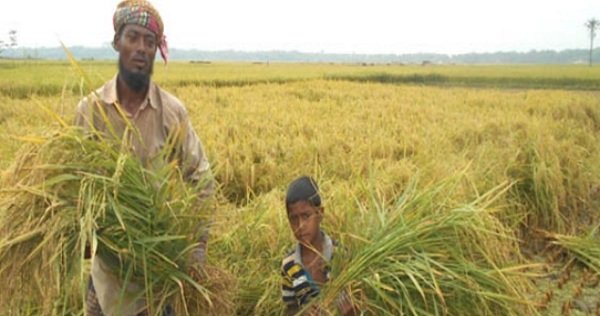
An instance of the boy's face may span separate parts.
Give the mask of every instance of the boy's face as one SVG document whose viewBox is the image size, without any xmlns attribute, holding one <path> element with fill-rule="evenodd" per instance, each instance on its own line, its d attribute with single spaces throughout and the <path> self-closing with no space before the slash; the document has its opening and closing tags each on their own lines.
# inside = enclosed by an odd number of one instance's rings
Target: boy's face
<svg viewBox="0 0 600 316">
<path fill-rule="evenodd" d="M 311 246 L 316 247 L 315 242 L 319 239 L 320 229 L 320 225 L 323 211 L 322 207 L 317 207 L 312 205 L 306 201 L 299 201 L 288 206 L 288 220 L 296 238 L 300 243 Z"/>
</svg>

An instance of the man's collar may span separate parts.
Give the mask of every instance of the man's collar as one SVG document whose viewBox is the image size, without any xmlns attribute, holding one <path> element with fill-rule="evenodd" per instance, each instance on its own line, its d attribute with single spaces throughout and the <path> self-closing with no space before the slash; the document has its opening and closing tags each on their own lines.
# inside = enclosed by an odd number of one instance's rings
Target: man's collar
<svg viewBox="0 0 600 316">
<path fill-rule="evenodd" d="M 105 104 L 116 104 L 118 100 L 117 88 L 118 74 L 105 84 L 101 92 L 100 97 Z M 152 108 L 157 109 L 158 102 L 155 91 L 157 87 L 151 80 L 145 100 L 150 101 L 142 103 L 141 111 L 149 103 Z"/>
</svg>

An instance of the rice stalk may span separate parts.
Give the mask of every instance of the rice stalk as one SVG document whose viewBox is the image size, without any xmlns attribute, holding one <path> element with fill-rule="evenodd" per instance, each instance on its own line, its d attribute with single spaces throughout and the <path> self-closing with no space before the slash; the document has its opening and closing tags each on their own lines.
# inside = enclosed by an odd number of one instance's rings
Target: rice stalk
<svg viewBox="0 0 600 316">
<path fill-rule="evenodd" d="M 559 234 L 549 234 L 549 238 L 553 239 L 552 244 L 557 245 L 571 253 L 576 259 L 590 268 L 600 275 L 600 240 L 597 234 L 597 227 L 585 236 L 579 236 Z"/>
<path fill-rule="evenodd" d="M 377 215 L 370 225 L 360 224 L 364 228 L 353 232 L 361 237 L 348 240 L 348 254 L 334 261 L 334 278 L 330 284 L 325 286 L 323 296 L 316 304 L 323 306 L 330 312 L 335 311 L 334 303 L 342 290 L 348 292 L 359 309 L 370 314 L 395 315 L 518 315 L 535 312 L 525 295 L 531 285 L 525 275 L 525 271 L 529 266 L 522 263 L 515 235 L 497 219 L 490 205 L 511 187 L 505 184 L 498 187 L 470 203 L 455 203 L 448 199 L 457 184 L 449 181 L 420 192 L 412 186 L 390 206 L 374 201 L 370 205 L 360 204 L 361 212 Z"/>
<path fill-rule="evenodd" d="M 120 144 L 103 138 L 98 133 L 93 137 L 85 136 L 77 129 L 66 128 L 48 137 L 43 143 L 33 143 L 23 148 L 12 167 L 3 177 L 0 192 L 0 275 L 1 282 L 9 289 L 0 299 L 0 308 L 20 314 L 24 305 L 43 314 L 57 314 L 76 313 L 81 310 L 89 263 L 85 256 L 86 248 L 91 246 L 93 255 L 102 257 L 104 261 L 121 279 L 143 285 L 144 293 L 138 293 L 147 300 L 149 315 L 160 314 L 164 305 L 175 299 L 182 301 L 184 297 L 180 295 L 185 284 L 189 285 L 186 295 L 198 295 L 202 298 L 208 298 L 208 291 L 189 275 L 187 261 L 191 250 L 198 239 L 198 223 L 205 218 L 197 195 L 204 182 L 191 186 L 184 181 L 176 161 L 166 163 L 158 170 L 149 170 Z"/>
</svg>

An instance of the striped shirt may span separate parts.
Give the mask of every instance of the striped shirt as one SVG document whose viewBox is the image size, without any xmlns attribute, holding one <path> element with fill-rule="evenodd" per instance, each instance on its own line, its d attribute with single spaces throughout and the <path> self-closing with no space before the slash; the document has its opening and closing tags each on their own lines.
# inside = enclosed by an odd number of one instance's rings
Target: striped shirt
<svg viewBox="0 0 600 316">
<path fill-rule="evenodd" d="M 286 257 L 282 260 L 281 270 L 282 280 L 282 298 L 285 304 L 289 307 L 299 307 L 309 302 L 311 298 L 318 296 L 320 292 L 319 286 L 313 280 L 312 276 L 305 268 L 302 262 L 301 251 L 301 247 L 299 242 L 294 249 L 288 253 Z M 323 257 L 326 263 L 325 271 L 326 279 L 330 280 L 330 270 L 329 265 L 333 256 L 334 249 L 337 245 L 324 231 L 322 233 L 324 237 L 323 252 Z"/>
</svg>

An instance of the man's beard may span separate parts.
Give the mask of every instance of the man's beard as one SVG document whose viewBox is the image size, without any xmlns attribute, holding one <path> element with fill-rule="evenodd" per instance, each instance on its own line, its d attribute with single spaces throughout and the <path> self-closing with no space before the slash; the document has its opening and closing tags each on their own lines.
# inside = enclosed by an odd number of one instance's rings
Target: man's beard
<svg viewBox="0 0 600 316">
<path fill-rule="evenodd" d="M 154 64 L 150 63 L 150 67 L 148 73 L 134 72 L 129 70 L 125 68 L 121 60 L 119 60 L 119 75 L 124 82 L 126 83 L 129 88 L 136 92 L 142 92 L 148 88 L 153 70 L 153 65 Z"/>
</svg>

